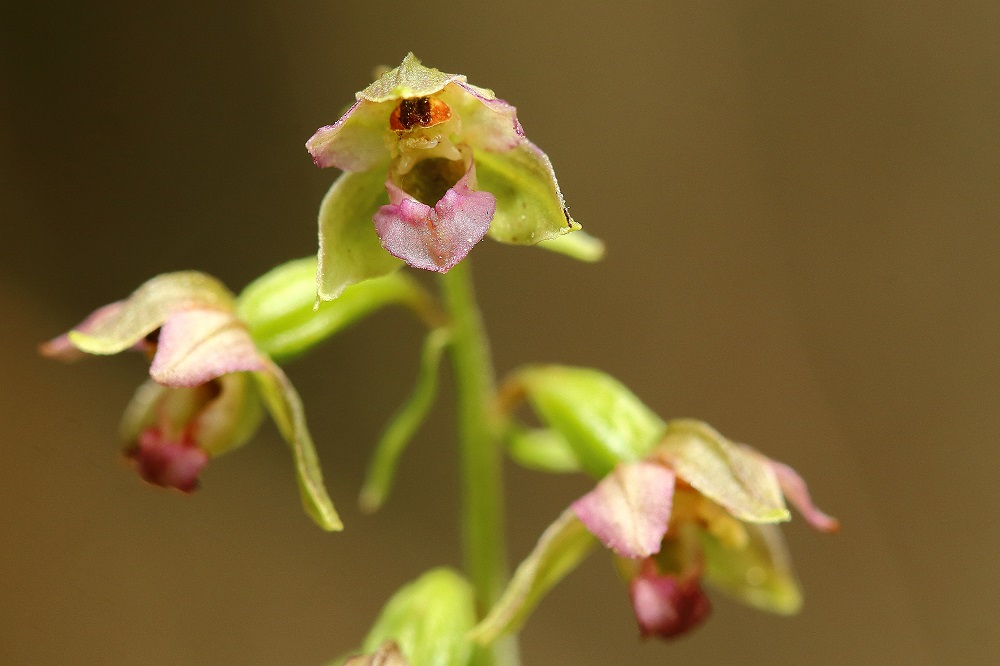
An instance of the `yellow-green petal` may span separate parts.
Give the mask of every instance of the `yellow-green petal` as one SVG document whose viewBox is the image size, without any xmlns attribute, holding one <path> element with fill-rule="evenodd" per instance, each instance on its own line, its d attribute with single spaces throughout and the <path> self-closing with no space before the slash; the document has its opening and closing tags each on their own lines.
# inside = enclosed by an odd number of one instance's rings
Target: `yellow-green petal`
<svg viewBox="0 0 1000 666">
<path fill-rule="evenodd" d="M 706 560 L 705 578 L 708 583 L 746 604 L 765 611 L 787 615 L 798 612 L 802 604 L 802 597 L 780 529 L 774 525 L 758 524 L 745 524 L 749 539 L 744 548 L 733 548 L 725 546 L 714 536 L 706 532 L 701 533 Z"/>
<path fill-rule="evenodd" d="M 718 503 L 736 518 L 750 522 L 771 523 L 790 520 L 790 516 L 774 471 L 762 455 L 734 444 L 703 422 L 691 420 L 676 420 L 668 423 L 666 433 L 656 448 L 656 455 L 677 472 L 678 476 L 704 495 Z"/>
<path fill-rule="evenodd" d="M 386 172 L 384 168 L 377 167 L 364 172 L 347 172 L 338 177 L 322 201 L 319 214 L 319 244 L 317 280 L 318 296 L 320 300 L 331 300 L 337 297 L 350 285 L 391 273 L 402 266 L 403 262 L 389 254 L 382 246 L 375 231 L 373 220 L 374 214 L 381 206 L 389 203 L 385 185 Z"/>
<path fill-rule="evenodd" d="M 496 212 L 488 234 L 494 239 L 505 243 L 531 245 L 580 229 L 580 225 L 573 221 L 566 206 L 549 158 L 536 146 L 525 139 L 514 148 L 504 152 L 476 151 L 475 158 L 478 187 L 493 194 L 497 200 Z"/>
</svg>

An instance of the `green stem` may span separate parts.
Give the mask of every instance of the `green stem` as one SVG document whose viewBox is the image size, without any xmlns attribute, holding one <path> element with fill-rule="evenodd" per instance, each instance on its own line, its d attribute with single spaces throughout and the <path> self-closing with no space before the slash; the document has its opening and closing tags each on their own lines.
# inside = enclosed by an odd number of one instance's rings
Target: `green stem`
<svg viewBox="0 0 1000 666">
<path fill-rule="evenodd" d="M 499 598 L 508 577 L 504 533 L 502 477 L 502 450 L 499 444 L 498 417 L 495 406 L 496 389 L 488 342 L 473 291 L 470 263 L 467 258 L 441 277 L 444 301 L 452 320 L 452 340 L 450 350 L 456 386 L 462 481 L 462 515 L 461 519 L 465 568 L 476 593 L 479 615 L 483 616 Z M 512 666 L 519 663 L 516 640 L 512 637 L 498 642 L 477 654 L 474 663 L 478 666 Z"/>
</svg>

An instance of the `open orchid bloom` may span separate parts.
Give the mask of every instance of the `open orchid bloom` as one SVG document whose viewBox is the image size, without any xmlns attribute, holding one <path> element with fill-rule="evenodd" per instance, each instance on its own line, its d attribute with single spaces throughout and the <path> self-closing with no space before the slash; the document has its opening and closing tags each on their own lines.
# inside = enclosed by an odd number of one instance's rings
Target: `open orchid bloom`
<svg viewBox="0 0 1000 666">
<path fill-rule="evenodd" d="M 516 628 L 546 591 L 579 563 L 588 551 L 594 537 L 613 553 L 626 581 L 642 636 L 674 637 L 693 629 L 709 615 L 711 605 L 701 588 L 702 580 L 759 609 L 785 614 L 797 612 L 802 599 L 776 523 L 791 519 L 784 500 L 790 501 L 817 531 L 836 532 L 840 524 L 813 505 L 803 479 L 789 466 L 773 461 L 748 446 L 735 444 L 704 423 L 691 420 L 660 421 L 629 390 L 605 374 L 589 369 L 546 366 L 521 370 L 507 388 L 509 394 L 527 398 L 550 430 L 545 438 L 535 437 L 547 450 L 533 462 L 557 461 L 557 471 L 565 471 L 573 465 L 600 478 L 595 488 L 571 504 L 570 508 L 546 531 L 529 557 L 521 564 L 500 601 L 473 633 L 483 643 Z M 556 456 L 550 449 L 561 446 L 563 450 Z"/>
<path fill-rule="evenodd" d="M 411 52 L 402 63 L 357 94 L 357 101 L 335 124 L 320 128 L 306 144 L 317 166 L 344 170 L 322 202 L 319 219 L 318 294 L 323 301 L 336 298 L 347 285 L 394 271 L 404 262 L 410 266 L 444 273 L 454 266 L 487 234 L 501 242 L 517 244 L 551 243 L 551 249 L 592 261 L 601 255 L 600 242 L 579 233 L 582 240 L 569 243 L 554 240 L 581 227 L 570 218 L 548 157 L 525 137 L 514 108 L 489 90 L 468 84 L 466 77 L 425 67 Z"/>
<path fill-rule="evenodd" d="M 126 411 L 122 427 L 128 456 L 134 461 L 139 474 L 150 483 L 191 493 L 197 485 L 198 475 L 208 460 L 244 443 L 254 433 L 261 420 L 262 404 L 267 407 L 293 452 L 303 504 L 312 518 L 327 531 L 343 528 L 324 487 L 313 444 L 306 427 L 300 399 L 284 373 L 256 345 L 244 322 L 236 317 L 234 296 L 216 279 L 198 272 L 179 272 L 156 276 L 137 289 L 128 299 L 99 308 L 72 331 L 43 345 L 42 353 L 53 358 L 76 359 L 84 353 L 102 355 L 115 354 L 128 349 L 142 350 L 151 358 L 150 381 L 140 387 Z"/>
</svg>

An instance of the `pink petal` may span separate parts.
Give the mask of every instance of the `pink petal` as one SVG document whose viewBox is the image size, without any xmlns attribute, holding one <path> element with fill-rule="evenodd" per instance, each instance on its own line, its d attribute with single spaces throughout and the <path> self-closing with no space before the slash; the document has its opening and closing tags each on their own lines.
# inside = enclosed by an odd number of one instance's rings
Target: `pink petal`
<svg viewBox="0 0 1000 666">
<path fill-rule="evenodd" d="M 831 533 L 840 531 L 840 524 L 838 520 L 824 513 L 813 504 L 805 482 L 799 474 L 791 467 L 773 460 L 768 460 L 774 471 L 780 486 L 785 496 L 802 514 L 812 527 L 820 531 Z"/>
<path fill-rule="evenodd" d="M 571 507 L 590 532 L 620 556 L 634 559 L 649 556 L 659 551 L 668 526 L 671 510 L 675 476 L 670 469 L 654 463 L 640 462 L 621 464 L 598 484 L 596 488 L 573 503 Z"/>
<path fill-rule="evenodd" d="M 76 360 L 86 355 L 70 342 L 68 334 L 64 334 L 41 345 L 39 351 L 44 356 L 65 361 Z M 90 333 L 102 323 L 114 318 L 126 306 L 126 301 L 119 301 L 101 307 L 93 312 L 72 330 L 84 333 Z"/>
<path fill-rule="evenodd" d="M 496 199 L 491 193 L 471 190 L 469 183 L 474 177 L 474 164 L 470 162 L 469 170 L 432 208 L 418 201 L 403 191 L 390 180 L 386 184 L 391 203 L 380 208 L 374 216 L 375 228 L 383 247 L 391 254 L 413 267 L 445 273 L 465 257 L 476 243 L 485 236 L 495 211 Z"/>
<path fill-rule="evenodd" d="M 174 488 L 186 493 L 192 492 L 197 486 L 200 471 L 208 461 L 208 455 L 185 436 L 176 442 L 166 439 L 159 429 L 151 428 L 141 433 L 137 446 L 128 452 L 128 456 L 135 462 L 137 471 L 142 478 L 149 483 L 163 487 Z"/>
<path fill-rule="evenodd" d="M 150 368 L 150 376 L 157 382 L 168 386 L 181 387 L 197 386 L 210 380 L 232 372 L 264 370 L 265 365 L 245 326 L 231 312 L 209 309 L 186 309 L 171 314 L 163 324 L 159 336 L 157 350 Z"/>
<path fill-rule="evenodd" d="M 389 132 L 389 116 L 396 105 L 396 101 L 376 103 L 360 98 L 336 123 L 321 128 L 306 142 L 306 147 L 311 154 L 316 165 L 320 167 L 336 167 L 345 171 L 365 171 L 383 162 L 388 162 L 390 155 L 384 139 Z"/>
<path fill-rule="evenodd" d="M 505 152 L 517 146 L 525 140 L 524 132 L 516 116 L 516 108 L 505 101 L 497 98 L 489 91 L 458 80 L 448 85 L 438 96 L 461 118 L 461 141 L 475 149 L 483 149 L 495 152 Z"/>
<path fill-rule="evenodd" d="M 698 578 L 682 581 L 670 575 L 660 575 L 651 561 L 647 562 L 638 576 L 630 582 L 630 594 L 634 612 L 643 638 L 654 636 L 665 638 L 672 638 L 683 634 L 693 629 L 707 618 L 711 610 L 710 601 L 701 589 Z"/>
</svg>

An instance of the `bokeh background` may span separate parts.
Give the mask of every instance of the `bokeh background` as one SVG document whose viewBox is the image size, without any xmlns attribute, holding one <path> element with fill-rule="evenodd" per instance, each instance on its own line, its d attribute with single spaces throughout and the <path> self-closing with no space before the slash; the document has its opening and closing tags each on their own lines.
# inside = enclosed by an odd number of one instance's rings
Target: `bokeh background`
<svg viewBox="0 0 1000 666">
<path fill-rule="evenodd" d="M 0 334 L 3 453 L 0 480 L 0 663 L 318 664 L 355 646 L 391 591 L 433 564 L 458 563 L 454 450 L 447 385 L 432 420 L 407 453 L 392 502 L 373 518 L 357 514 L 354 500 L 372 443 L 414 377 L 421 328 L 403 312 L 384 311 L 287 368 L 304 397 L 331 490 L 348 526 L 342 535 L 322 534 L 301 513 L 287 453 L 270 425 L 247 447 L 212 464 L 193 498 L 147 489 L 118 461 L 117 419 L 145 370 L 138 356 L 64 366 L 36 358 L 34 346 L 159 272 L 200 267 L 238 288 L 276 263 L 315 252 L 315 211 L 336 172 L 314 168 L 302 146 L 315 128 L 334 120 L 378 64 L 396 65 L 408 49 L 444 71 L 459 71 L 517 105 L 527 134 L 551 156 L 575 218 L 609 245 L 607 260 L 591 267 L 538 250 L 483 243 L 471 254 L 499 371 L 540 360 L 600 366 L 623 380 L 663 416 L 696 416 L 796 467 L 810 482 L 816 500 L 846 525 L 839 537 L 814 534 L 798 519 L 785 530 L 807 596 L 796 619 L 766 616 L 716 596 L 714 620 L 676 644 L 641 643 L 609 558 L 597 553 L 548 597 L 522 634 L 526 664 L 773 663 L 986 663 L 1000 651 L 996 475 L 1000 458 L 1000 349 L 998 345 L 998 97 L 1000 4 L 896 1 L 618 2 L 143 2 L 5 2 L 0 20 Z M 583 477 L 551 478 L 510 467 L 507 484 L 511 549 L 518 560 L 557 512 L 590 485 Z"/>
</svg>

